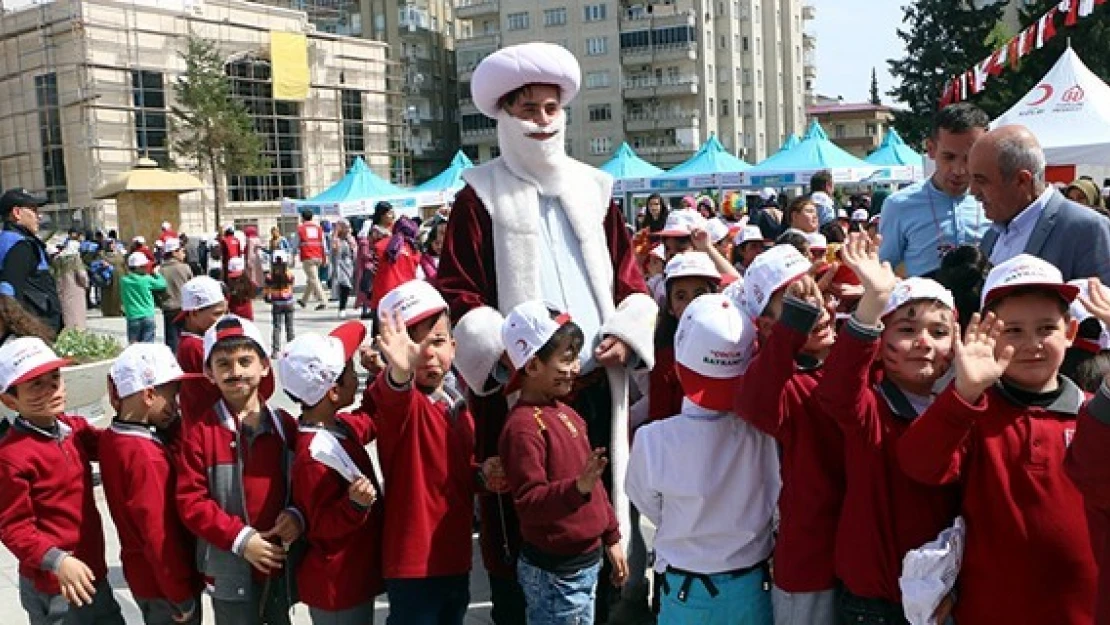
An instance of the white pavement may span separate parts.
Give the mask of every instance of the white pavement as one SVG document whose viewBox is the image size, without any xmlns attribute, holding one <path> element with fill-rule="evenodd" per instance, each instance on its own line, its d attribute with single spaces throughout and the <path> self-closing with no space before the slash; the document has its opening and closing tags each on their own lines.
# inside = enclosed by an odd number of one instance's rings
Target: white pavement
<svg viewBox="0 0 1110 625">
<path fill-rule="evenodd" d="M 141 617 L 123 578 L 120 566 L 118 538 L 104 499 L 102 489 L 97 487 L 96 494 L 105 530 L 110 581 L 129 625 L 142 625 Z M 0 625 L 25 625 L 29 620 L 19 603 L 17 562 L 6 548 L 0 548 Z M 473 571 L 471 575 L 471 603 L 466 621 L 467 625 L 488 625 L 492 623 L 490 616 L 490 593 L 475 537 Z M 340 322 L 337 315 L 335 302 L 331 302 L 327 311 L 313 311 L 314 303 L 306 309 L 297 308 L 295 325 L 298 332 L 327 332 Z M 123 318 L 102 318 L 97 311 L 91 311 L 89 329 L 117 336 L 122 343 L 126 343 L 126 328 Z M 255 317 L 264 338 L 268 342 L 271 335 L 271 319 L 269 305 L 258 299 L 254 307 Z M 302 604 L 295 608 L 291 621 L 296 625 L 311 625 L 307 608 Z M 376 603 L 375 622 L 383 625 L 388 611 L 384 595 Z M 294 406 L 279 389 L 272 400 L 275 405 L 293 410 Z M 210 607 L 205 599 L 205 625 L 213 624 Z M 160 318 L 158 336 L 163 337 Z"/>
</svg>

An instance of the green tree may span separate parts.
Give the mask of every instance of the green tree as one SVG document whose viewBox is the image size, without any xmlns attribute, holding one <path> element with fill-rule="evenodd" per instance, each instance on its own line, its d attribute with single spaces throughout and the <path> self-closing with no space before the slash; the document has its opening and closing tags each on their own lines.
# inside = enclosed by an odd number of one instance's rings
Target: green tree
<svg viewBox="0 0 1110 625">
<path fill-rule="evenodd" d="M 187 70 L 174 84 L 175 103 L 171 108 L 171 134 L 174 152 L 190 161 L 199 174 L 209 176 L 214 189 L 214 216 L 217 229 L 222 224 L 221 213 L 227 202 L 226 175 L 256 175 L 266 173 L 272 165 L 261 156 L 263 141 L 255 131 L 251 117 L 243 103 L 233 96 L 230 80 L 226 74 L 224 58 L 213 41 L 191 36 L 183 56 Z"/>
<path fill-rule="evenodd" d="M 881 100 L 878 83 L 876 68 L 872 68 L 870 91 L 870 103 L 874 105 L 881 105 Z"/>
<path fill-rule="evenodd" d="M 988 56 L 993 50 L 990 44 L 991 35 L 1002 14 L 1006 3 L 992 3 L 978 10 L 967 0 L 917 0 L 904 8 L 903 26 L 896 31 L 906 48 L 906 56 L 887 61 L 897 84 L 888 94 L 907 108 L 895 112 L 894 126 L 909 144 L 921 147 L 928 135 L 932 118 L 937 110 L 938 102 L 947 84 L 952 78 Z"/>
</svg>

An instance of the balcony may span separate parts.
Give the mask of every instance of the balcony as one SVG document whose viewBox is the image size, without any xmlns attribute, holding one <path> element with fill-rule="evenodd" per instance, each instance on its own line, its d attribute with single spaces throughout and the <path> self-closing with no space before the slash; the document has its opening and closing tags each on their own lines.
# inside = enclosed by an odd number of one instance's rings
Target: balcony
<svg viewBox="0 0 1110 625">
<path fill-rule="evenodd" d="M 659 62 L 689 60 L 693 61 L 697 59 L 697 45 L 694 41 L 684 43 L 664 44 L 625 48 L 621 48 L 621 60 L 626 65 L 644 65 Z"/>
<path fill-rule="evenodd" d="M 699 79 L 695 74 L 681 76 L 665 78 L 658 80 L 653 77 L 637 77 L 624 80 L 624 98 L 635 99 L 697 95 Z"/>
<path fill-rule="evenodd" d="M 806 50 L 815 50 L 817 41 L 815 36 L 809 33 L 803 33 L 803 48 Z"/>
<path fill-rule="evenodd" d="M 806 3 L 802 7 L 802 19 L 809 21 L 816 19 L 816 9 L 815 5 Z"/>
<path fill-rule="evenodd" d="M 675 110 L 632 112 L 624 114 L 626 132 L 640 132 L 664 129 L 692 129 L 695 133 L 700 124 L 700 112 L 691 108 L 687 110 Z"/>
<path fill-rule="evenodd" d="M 816 79 L 817 75 L 817 66 L 811 63 L 807 63 L 803 65 L 803 74 L 804 78 L 808 81 Z"/>
<path fill-rule="evenodd" d="M 463 130 L 461 133 L 461 141 L 463 145 L 477 145 L 491 143 L 496 143 L 497 137 L 496 128 L 483 128 L 479 129 Z"/>
<path fill-rule="evenodd" d="M 690 8 L 679 8 L 672 4 L 650 5 L 651 11 L 640 8 L 627 10 L 621 15 L 620 24 L 620 32 L 642 31 L 640 30 L 680 26 L 694 26 L 696 22 L 696 13 Z"/>
<path fill-rule="evenodd" d="M 459 100 L 459 104 L 460 114 L 475 114 L 479 112 L 474 103 L 473 99 L 469 98 L 464 98 Z"/>
<path fill-rule="evenodd" d="M 490 49 L 495 50 L 501 47 L 501 40 L 500 33 L 495 31 L 487 33 L 478 33 L 466 38 L 460 39 L 456 41 L 456 53 L 466 51 L 470 51 L 480 49 Z"/>
<path fill-rule="evenodd" d="M 455 6 L 455 17 L 458 19 L 472 19 L 483 16 L 499 14 L 500 8 L 500 0 L 462 0 Z"/>
</svg>

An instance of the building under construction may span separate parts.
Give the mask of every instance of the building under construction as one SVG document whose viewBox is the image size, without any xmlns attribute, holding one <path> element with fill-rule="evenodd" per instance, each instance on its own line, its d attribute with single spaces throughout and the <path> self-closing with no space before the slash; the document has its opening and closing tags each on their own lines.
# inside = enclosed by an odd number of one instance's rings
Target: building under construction
<svg viewBox="0 0 1110 625">
<path fill-rule="evenodd" d="M 355 156 L 362 156 L 381 176 L 389 176 L 392 163 L 391 138 L 397 136 L 397 101 L 403 81 L 402 67 L 388 59 L 387 46 L 382 42 L 321 31 L 304 11 L 235 0 L 60 0 L 38 3 L 0 1 L 0 187 L 20 186 L 49 195 L 51 203 L 45 210 L 57 227 L 110 228 L 116 225 L 114 201 L 93 200 L 94 189 L 147 156 L 169 165 L 175 158 L 170 149 L 174 83 L 184 70 L 183 52 L 191 35 L 213 40 L 226 58 L 233 89 L 251 112 L 272 169 L 265 175 L 228 177 L 228 202 L 221 219 L 228 223 L 289 226 L 280 216 L 280 199 L 311 197 L 339 178 Z M 181 227 L 188 233 L 213 232 L 218 226 L 212 216 L 213 188 L 183 196 Z M 292 91 L 274 81 L 275 45 L 287 46 L 292 38 L 293 58 L 308 59 L 291 72 L 302 77 L 302 89 Z M 176 159 L 177 168 L 188 170 L 193 164 Z"/>
</svg>

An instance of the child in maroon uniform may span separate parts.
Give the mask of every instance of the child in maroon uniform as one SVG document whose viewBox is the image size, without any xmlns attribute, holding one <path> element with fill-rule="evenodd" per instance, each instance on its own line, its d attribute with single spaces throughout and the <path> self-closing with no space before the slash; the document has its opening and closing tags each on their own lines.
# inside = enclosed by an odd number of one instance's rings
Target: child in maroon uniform
<svg viewBox="0 0 1110 625">
<path fill-rule="evenodd" d="M 200 593 L 203 583 L 195 568 L 194 540 L 181 523 L 174 502 L 175 473 L 168 447 L 173 442 L 175 422 L 178 416 L 177 397 L 181 380 L 198 374 L 184 374 L 169 348 L 162 344 L 139 343 L 129 346 L 113 363 L 109 379 L 109 396 L 117 415 L 112 425 L 101 437 L 100 465 L 105 496 L 120 539 L 123 574 L 147 625 L 201 624 Z"/>
<path fill-rule="evenodd" d="M 612 565 L 612 584 L 622 586 L 628 574 L 616 517 L 600 478 L 607 463 L 604 448 L 590 449 L 586 424 L 574 410 L 558 400 L 571 392 L 580 367 L 578 355 L 584 340 L 581 330 L 565 315 L 553 316 L 542 302 L 534 301 L 518 305 L 507 316 L 502 327 L 502 337 L 520 389 L 520 399 L 510 412 L 499 440 L 499 450 L 520 523 L 523 543 L 516 571 L 527 601 L 527 620 L 532 625 L 574 622 L 593 623 L 594 598 L 603 551 Z"/>
<path fill-rule="evenodd" d="M 258 329 L 250 321 L 229 315 L 218 320 L 204 335 L 205 375 L 216 384 L 221 397 L 183 428 L 183 439 L 178 460 L 177 507 L 185 526 L 198 537 L 198 561 L 208 584 L 217 625 L 288 624 L 291 602 L 288 567 L 283 568 L 287 547 L 299 537 L 305 525 L 300 513 L 291 506 L 290 471 L 298 427 L 289 415 L 272 410 L 261 397 L 260 388 L 270 373 L 269 360 Z"/>
<path fill-rule="evenodd" d="M 59 369 L 69 362 L 59 358 L 40 338 L 24 337 L 9 340 L 0 349 L 0 400 L 18 415 L 9 431 L 0 440 L 0 540 L 19 561 L 19 595 L 31 625 L 124 625 L 124 620 L 108 582 L 103 529 L 94 498 L 90 461 L 97 459 L 101 432 L 89 426 L 83 418 L 61 415 L 65 405 L 65 386 Z"/>
<path fill-rule="evenodd" d="M 383 570 L 390 606 L 390 622 L 461 624 L 468 606 L 474 494 L 483 478 L 491 489 L 503 490 L 499 458 L 488 459 L 480 472 L 474 460 L 474 423 L 459 391 L 444 383 L 453 361 L 455 349 L 446 302 L 426 281 L 414 280 L 392 289 L 378 304 L 381 333 L 376 342 L 389 367 L 371 385 L 383 478 L 388 485 L 383 532 Z"/>
<path fill-rule="evenodd" d="M 1085 395 L 1075 384 L 1058 373 L 1067 348 L 1076 334 L 1077 324 L 1068 314 L 1068 306 L 1079 289 L 1063 282 L 1060 271 L 1042 259 L 1023 254 L 996 266 L 989 274 L 982 295 L 983 319 L 975 315 L 955 353 L 956 379 L 899 440 L 899 460 L 907 475 L 926 484 L 959 484 L 967 532 L 953 615 L 956 623 L 987 623 L 1080 625 L 1091 623 L 1095 598 L 1096 574 L 1081 495 L 1064 470 L 1064 460 Z"/>
<path fill-rule="evenodd" d="M 375 429 L 365 402 L 358 413 L 337 413 L 354 402 L 358 381 L 352 358 L 365 338 L 366 328 L 358 321 L 345 322 L 326 336 L 314 334 L 302 335 L 288 344 L 277 364 L 285 392 L 302 406 L 300 430 L 293 467 L 293 501 L 306 517 L 308 547 L 297 570 L 299 599 L 307 605 L 314 624 L 323 625 L 366 625 L 373 621 L 374 597 L 382 592 L 381 563 L 381 503 L 375 505 L 378 491 L 373 465 L 365 447 L 374 439 Z M 324 442 L 345 452 L 348 464 L 357 467 L 357 475 L 342 473 L 313 458 L 313 448 Z"/>
<path fill-rule="evenodd" d="M 830 625 L 835 622 L 834 542 L 844 490 L 843 439 L 838 427 L 820 411 L 813 393 L 825 369 L 820 365 L 834 342 L 833 318 L 824 303 L 819 285 L 808 274 L 812 265 L 791 245 L 779 245 L 755 258 L 745 273 L 744 306 L 748 315 L 755 321 L 761 347 L 747 371 L 737 399 L 735 413 L 780 442 L 782 486 L 778 502 L 780 522 L 774 557 L 772 598 L 777 624 Z"/>
<path fill-rule="evenodd" d="M 824 413 L 838 424 L 844 435 L 846 490 L 836 537 L 836 574 L 844 587 L 838 610 L 841 622 L 906 623 L 899 582 L 904 554 L 933 539 L 955 519 L 959 493 L 954 486 L 926 486 L 907 477 L 898 464 L 895 444 L 933 399 L 932 388 L 950 366 L 957 327 L 952 293 L 931 279 L 915 278 L 899 281 L 886 263 L 878 262 L 878 244 L 858 233 L 842 249 L 842 261 L 860 278 L 865 293 L 825 361 L 825 372 L 814 394 Z"/>
<path fill-rule="evenodd" d="M 216 320 L 227 314 L 227 304 L 223 284 L 209 276 L 196 276 L 184 284 L 181 290 L 181 311 L 176 320 L 182 324 L 176 352 L 177 361 L 186 374 L 204 374 L 204 359 L 203 336 Z M 204 411 L 215 401 L 215 390 L 208 384 L 188 384 L 181 389 L 180 402 L 182 416 L 189 417 Z"/>
</svg>

